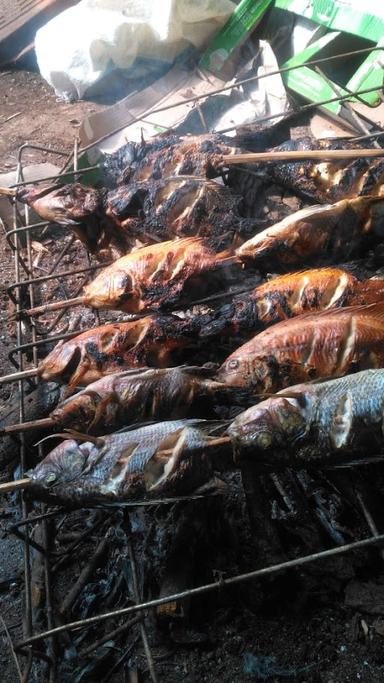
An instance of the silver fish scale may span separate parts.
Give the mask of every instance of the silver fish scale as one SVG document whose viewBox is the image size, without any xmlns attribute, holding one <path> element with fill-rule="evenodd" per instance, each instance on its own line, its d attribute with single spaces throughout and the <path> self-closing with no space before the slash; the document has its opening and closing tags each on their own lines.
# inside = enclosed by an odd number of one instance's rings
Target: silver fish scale
<svg viewBox="0 0 384 683">
<path fill-rule="evenodd" d="M 166 437 L 181 428 L 194 425 L 203 420 L 184 419 L 168 421 L 147 425 L 125 432 L 119 432 L 104 438 L 107 440 L 107 446 L 110 463 L 117 460 L 125 448 L 133 444 L 137 443 L 137 449 L 129 458 L 125 472 L 127 474 L 141 471 L 149 458 L 151 457 L 161 441 Z M 94 474 L 97 469 L 97 464 L 93 473 Z"/>
<path fill-rule="evenodd" d="M 373 424 L 382 420 L 384 416 L 384 369 L 372 369 L 321 383 L 310 387 L 310 395 L 316 397 L 313 407 L 312 422 L 318 424 L 321 430 L 325 432 L 329 431 L 330 425 L 342 410 L 342 406 L 347 400 L 349 404 L 349 411 L 351 419 Z"/>
</svg>

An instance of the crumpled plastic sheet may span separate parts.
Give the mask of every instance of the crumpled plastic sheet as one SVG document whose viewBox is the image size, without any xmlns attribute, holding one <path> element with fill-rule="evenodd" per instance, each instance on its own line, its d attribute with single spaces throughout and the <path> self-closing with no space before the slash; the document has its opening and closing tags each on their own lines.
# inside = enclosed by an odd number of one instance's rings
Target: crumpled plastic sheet
<svg viewBox="0 0 384 683">
<path fill-rule="evenodd" d="M 68 101 L 78 100 L 111 66 L 130 70 L 138 59 L 142 68 L 145 63 L 149 71 L 158 71 L 162 64 L 172 64 L 176 56 L 191 46 L 199 50 L 207 45 L 210 39 L 223 25 L 235 7 L 232 0 L 82 0 L 77 5 L 66 10 L 54 18 L 38 31 L 35 38 L 35 49 L 40 72 L 47 82 L 54 88 L 57 95 Z M 132 69 L 132 77 L 136 76 Z"/>
</svg>

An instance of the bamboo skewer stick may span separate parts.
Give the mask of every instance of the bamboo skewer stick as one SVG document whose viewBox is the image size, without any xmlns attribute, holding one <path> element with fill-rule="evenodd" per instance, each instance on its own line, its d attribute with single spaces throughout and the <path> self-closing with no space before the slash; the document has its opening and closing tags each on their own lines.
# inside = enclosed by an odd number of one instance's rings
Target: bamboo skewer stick
<svg viewBox="0 0 384 683">
<path fill-rule="evenodd" d="M 28 487 L 31 482 L 32 481 L 28 478 L 23 478 L 21 479 L 12 481 L 1 484 L 0 485 L 0 494 L 2 493 L 6 493 L 11 492 Z"/>
<path fill-rule="evenodd" d="M 0 376 L 0 385 L 5 383 L 17 381 L 28 378 L 37 376 L 37 372 L 38 372 L 37 368 L 31 368 L 26 370 L 17 372 L 8 375 Z"/>
<path fill-rule="evenodd" d="M 39 428 L 45 428 L 57 426 L 55 421 L 52 418 L 48 417 L 31 421 L 19 423 L 13 425 L 9 425 L 0 430 L 0 437 L 10 434 L 28 431 Z"/>
<path fill-rule="evenodd" d="M 283 161 L 317 160 L 319 161 L 345 159 L 357 159 L 363 157 L 379 157 L 384 156 L 384 149 L 348 149 L 344 150 L 319 150 L 277 151 L 238 154 L 230 155 L 224 155 L 220 158 L 225 166 L 241 163 L 249 163 Z"/>
<path fill-rule="evenodd" d="M 74 306 L 78 306 L 83 304 L 86 305 L 86 299 L 83 295 L 78 297 L 76 297 L 39 306 L 29 309 L 23 309 L 16 314 L 18 319 L 24 315 L 33 316 L 37 316 L 42 315 L 48 312 L 55 311 Z"/>
</svg>

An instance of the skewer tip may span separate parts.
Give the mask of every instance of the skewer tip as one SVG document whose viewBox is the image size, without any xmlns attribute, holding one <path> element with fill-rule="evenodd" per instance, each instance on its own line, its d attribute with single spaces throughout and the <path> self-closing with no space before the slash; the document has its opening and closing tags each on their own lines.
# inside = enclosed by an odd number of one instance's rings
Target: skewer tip
<svg viewBox="0 0 384 683">
<path fill-rule="evenodd" d="M 16 195 L 16 189 L 3 187 L 0 187 L 0 195 L 15 197 Z"/>
<path fill-rule="evenodd" d="M 31 479 L 27 478 L 23 478 L 21 479 L 7 482 L 0 484 L 0 494 L 12 492 L 18 490 L 27 488 L 31 483 Z"/>
</svg>

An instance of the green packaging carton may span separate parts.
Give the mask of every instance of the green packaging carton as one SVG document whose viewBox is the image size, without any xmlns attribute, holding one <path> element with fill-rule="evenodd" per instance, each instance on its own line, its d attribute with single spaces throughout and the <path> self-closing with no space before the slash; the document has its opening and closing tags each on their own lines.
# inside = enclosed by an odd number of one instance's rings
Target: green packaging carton
<svg viewBox="0 0 384 683">
<path fill-rule="evenodd" d="M 371 46 L 373 48 L 384 47 L 384 2 L 371 3 L 366 12 L 367 4 L 360 0 L 275 0 L 275 6 L 312 20 L 332 30 L 320 39 L 315 41 L 304 50 L 284 63 L 282 67 L 297 66 L 311 60 L 331 55 L 334 47 L 334 54 Z M 312 67 L 303 66 L 282 75 L 286 86 L 312 102 L 320 102 L 340 95 L 372 88 L 379 90 L 383 85 L 383 73 L 384 55 L 382 50 L 374 49 L 367 56 L 363 55 L 353 74 L 344 79 L 335 75 L 324 77 Z M 377 92 L 360 95 L 359 99 L 372 107 L 381 101 Z M 338 115 L 341 111 L 342 105 L 339 101 L 323 106 L 330 112 Z M 348 47 L 348 40 L 344 40 L 345 49 L 341 50 L 336 48 L 342 36 L 346 37 L 350 33 L 350 47 Z M 328 63 L 337 66 L 337 61 Z M 348 68 L 348 58 L 344 65 Z"/>
<path fill-rule="evenodd" d="M 199 66 L 210 71 L 220 77 L 226 64 L 234 51 L 247 37 L 250 31 L 254 29 L 263 16 L 273 0 L 242 0 L 233 12 L 224 26 L 213 39 L 199 61 Z"/>
</svg>

